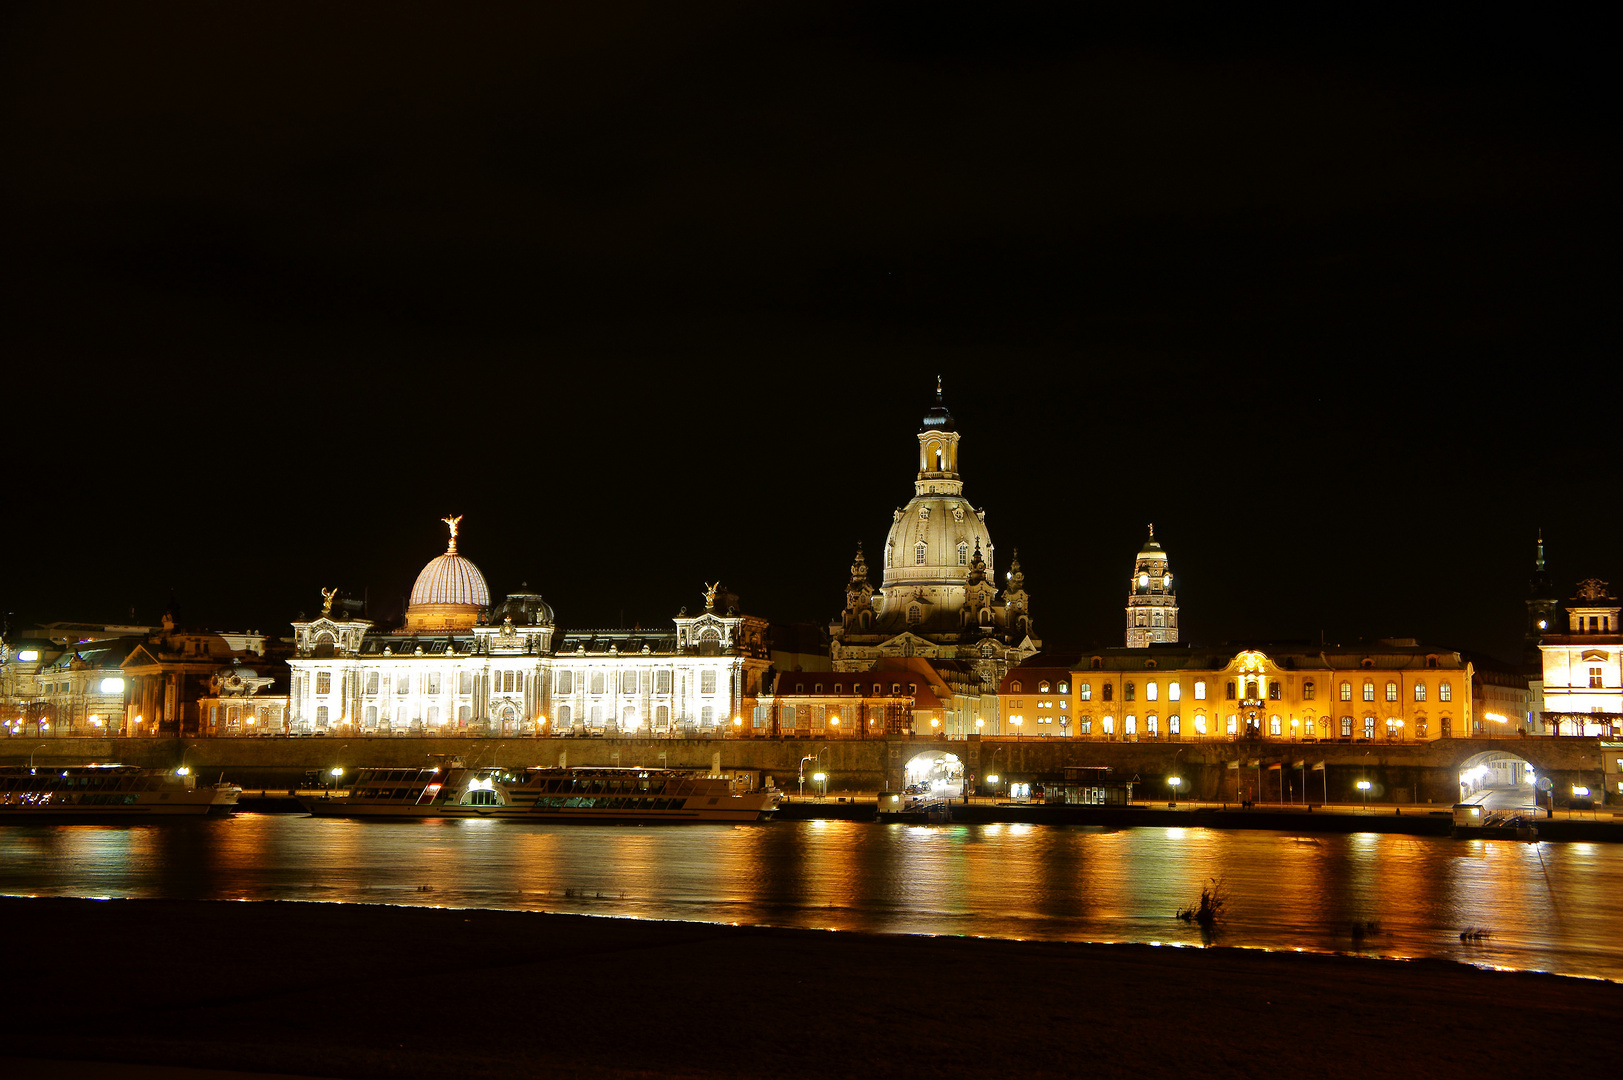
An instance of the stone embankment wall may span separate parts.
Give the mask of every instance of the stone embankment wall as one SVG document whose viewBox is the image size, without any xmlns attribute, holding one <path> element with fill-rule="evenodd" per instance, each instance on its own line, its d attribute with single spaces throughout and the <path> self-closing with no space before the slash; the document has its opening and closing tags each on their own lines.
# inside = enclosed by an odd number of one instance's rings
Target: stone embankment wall
<svg viewBox="0 0 1623 1080">
<path fill-rule="evenodd" d="M 1590 738 L 1454 739 L 1417 744 L 1371 743 L 1167 742 L 1109 743 L 1051 738 L 942 740 L 921 738 L 855 740 L 528 738 L 324 738 L 122 739 L 0 739 L 0 764 L 47 766 L 103 761 L 150 767 L 190 766 L 203 779 L 225 778 L 249 788 L 297 786 L 336 767 L 410 767 L 431 764 L 435 755 L 459 756 L 465 764 L 644 766 L 751 774 L 758 783 L 770 776 L 779 788 L 794 788 L 803 760 L 805 776 L 825 771 L 830 791 L 900 789 L 908 762 L 922 755 L 954 754 L 979 781 L 994 773 L 1007 780 L 1049 782 L 1061 779 L 1067 766 L 1108 767 L 1112 781 L 1136 780 L 1135 795 L 1152 800 L 1169 796 L 1168 776 L 1184 778 L 1183 796 L 1216 802 L 1247 797 L 1279 802 L 1300 800 L 1315 801 L 1360 802 L 1359 780 L 1371 781 L 1370 802 L 1451 804 L 1458 798 L 1458 771 L 1479 754 L 1503 753 L 1522 758 L 1553 783 L 1558 807 L 1575 784 L 1602 790 L 1601 743 Z"/>
</svg>

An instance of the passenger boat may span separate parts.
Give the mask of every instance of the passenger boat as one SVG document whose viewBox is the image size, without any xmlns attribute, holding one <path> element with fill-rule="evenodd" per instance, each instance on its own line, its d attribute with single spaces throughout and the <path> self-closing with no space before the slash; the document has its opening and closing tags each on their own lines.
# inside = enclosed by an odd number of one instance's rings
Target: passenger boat
<svg viewBox="0 0 1623 1080">
<path fill-rule="evenodd" d="M 364 768 L 358 771 L 347 793 L 299 799 L 314 816 L 396 818 L 496 818 L 533 821 L 664 823 L 757 821 L 768 816 L 778 807 L 774 794 L 760 791 L 736 791 L 728 779 L 692 776 L 664 769 L 594 767 L 509 769 L 496 767 L 470 768 L 455 764 L 429 768 Z"/>
<path fill-rule="evenodd" d="M 1515 811 L 1487 811 L 1478 804 L 1456 804 L 1453 809 L 1451 836 L 1458 839 L 1501 839 L 1531 841 L 1538 839 L 1538 829 L 1529 817 Z"/>
<path fill-rule="evenodd" d="M 226 782 L 200 787 L 188 769 L 163 770 L 113 764 L 92 764 L 80 766 L 46 768 L 0 767 L 0 822 L 51 819 L 94 820 L 98 819 L 200 815 L 233 808 L 242 789 Z"/>
</svg>

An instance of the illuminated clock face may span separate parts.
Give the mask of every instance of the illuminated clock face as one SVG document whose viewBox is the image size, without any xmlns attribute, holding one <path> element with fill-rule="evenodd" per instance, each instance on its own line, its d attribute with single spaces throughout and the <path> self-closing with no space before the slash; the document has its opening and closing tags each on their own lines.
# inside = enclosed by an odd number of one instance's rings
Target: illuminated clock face
<svg viewBox="0 0 1623 1080">
<path fill-rule="evenodd" d="M 1538 626 L 1541 630 L 1547 628 L 1547 624 L 1545 620 L 1539 620 Z"/>
<path fill-rule="evenodd" d="M 1172 578 L 1170 574 L 1164 576 L 1163 583 L 1163 588 L 1170 588 Z"/>
<path fill-rule="evenodd" d="M 1149 586 L 1149 577 L 1146 573 L 1141 573 L 1138 579 L 1138 583 L 1141 588 Z"/>
</svg>

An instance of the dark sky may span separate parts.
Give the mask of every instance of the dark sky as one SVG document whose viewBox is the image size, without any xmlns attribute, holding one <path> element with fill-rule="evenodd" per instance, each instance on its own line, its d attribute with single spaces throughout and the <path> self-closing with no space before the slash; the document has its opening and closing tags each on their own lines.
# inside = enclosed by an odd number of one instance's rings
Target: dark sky
<svg viewBox="0 0 1623 1080">
<path fill-rule="evenodd" d="M 1040 631 L 1052 646 L 1120 642 L 1126 581 L 1145 523 L 1154 520 L 1179 579 L 1186 640 L 1402 635 L 1504 653 L 1516 650 L 1536 529 L 1543 527 L 1562 596 L 1584 575 L 1618 580 L 1618 130 L 1609 40 L 1586 7 L 1425 15 L 1355 5 L 1231 13 L 1184 5 L 860 3 L 377 5 L 154 3 L 9 6 L 0 19 L 0 193 L 9 212 L 0 254 L 9 515 L 0 602 L 21 620 L 156 618 L 173 590 L 189 623 L 277 630 L 336 584 L 392 616 L 421 564 L 443 548 L 443 513 L 465 513 L 463 547 L 499 593 L 529 581 L 572 627 L 663 621 L 718 576 L 773 620 L 829 619 L 857 540 L 874 552 L 911 487 L 916 427 L 939 373 L 961 426 L 967 497 L 985 509 L 1002 559 L 1019 547 Z"/>
</svg>

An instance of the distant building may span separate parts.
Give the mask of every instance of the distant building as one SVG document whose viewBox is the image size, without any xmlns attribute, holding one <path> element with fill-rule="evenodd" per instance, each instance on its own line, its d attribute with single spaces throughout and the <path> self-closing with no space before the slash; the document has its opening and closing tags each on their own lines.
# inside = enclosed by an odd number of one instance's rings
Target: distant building
<svg viewBox="0 0 1623 1080">
<path fill-rule="evenodd" d="M 1623 724 L 1623 670 L 1620 666 L 1620 654 L 1623 650 L 1623 629 L 1619 623 L 1620 607 L 1607 591 L 1607 582 L 1591 578 L 1579 583 L 1578 594 L 1566 603 L 1567 633 L 1544 633 L 1539 644 L 1543 662 L 1543 726 L 1551 735 L 1588 735 L 1612 738 Z"/>
<path fill-rule="evenodd" d="M 1153 644 L 1176 643 L 1179 639 L 1177 602 L 1166 554 L 1154 537 L 1154 530 L 1151 524 L 1148 538 L 1138 555 L 1130 582 L 1126 611 L 1126 646 L 1143 647 Z"/>
<path fill-rule="evenodd" d="M 707 590 L 705 610 L 691 616 L 684 607 L 667 630 L 587 630 L 558 634 L 553 610 L 538 593 L 515 592 L 494 606 L 480 569 L 456 550 L 458 519 L 446 519 L 453 532 L 446 552 L 429 562 L 416 579 L 400 632 L 383 632 L 355 612 L 334 611 L 334 591 L 322 590 L 326 604 L 321 616 L 294 622 L 295 654 L 291 660 L 289 727 L 297 733 L 394 734 L 680 734 L 716 736 L 754 723 L 754 706 L 770 663 L 767 621 L 739 613 L 736 596 L 716 585 Z"/>
<path fill-rule="evenodd" d="M 1212 739 L 1423 741 L 1473 734 L 1472 664 L 1455 651 L 1428 648 L 1403 638 L 1350 649 L 1270 646 L 1236 651 L 1157 645 L 1106 649 L 1080 655 L 1068 663 L 1040 656 L 1008 672 L 1000 686 L 1001 711 L 1011 723 L 1003 734 L 1129 741 L 1198 741 Z"/>
<path fill-rule="evenodd" d="M 974 734 L 976 718 L 996 725 L 996 686 L 1008 670 L 1040 651 L 1017 553 L 1012 559 L 1001 593 L 995 578 L 995 548 L 986 524 L 986 513 L 965 500 L 959 464 L 960 435 L 938 384 L 935 401 L 917 431 L 918 459 L 914 497 L 895 511 L 883 552 L 882 583 L 877 590 L 870 584 L 868 563 L 860 545 L 851 565 L 844 610 L 829 629 L 831 663 L 837 673 L 862 673 L 887 660 L 918 658 L 943 668 L 972 676 L 974 693 L 956 695 L 941 724 L 946 734 Z"/>
</svg>

